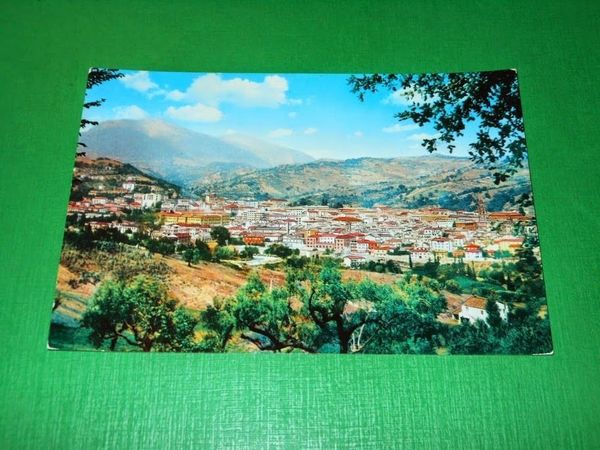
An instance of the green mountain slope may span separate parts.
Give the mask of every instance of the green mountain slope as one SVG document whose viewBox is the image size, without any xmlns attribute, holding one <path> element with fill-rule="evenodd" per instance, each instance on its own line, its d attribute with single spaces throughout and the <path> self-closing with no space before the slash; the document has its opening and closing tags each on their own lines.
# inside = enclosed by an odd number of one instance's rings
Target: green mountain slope
<svg viewBox="0 0 600 450">
<path fill-rule="evenodd" d="M 391 159 L 373 158 L 363 158 L 340 161 L 320 161 L 299 165 L 286 165 L 268 169 L 256 170 L 216 182 L 207 179 L 201 180 L 195 190 L 197 194 L 212 192 L 225 197 L 235 199 L 256 199 L 279 198 L 306 204 L 337 204 L 369 206 L 376 204 L 401 207 L 417 207 L 427 205 L 437 205 L 452 209 L 471 209 L 477 192 L 483 192 L 492 211 L 514 206 L 515 197 L 531 190 L 527 170 L 522 170 L 508 181 L 498 186 L 494 184 L 490 171 L 476 166 L 467 158 L 459 158 L 436 155 L 427 155 L 418 157 L 404 157 Z"/>
</svg>

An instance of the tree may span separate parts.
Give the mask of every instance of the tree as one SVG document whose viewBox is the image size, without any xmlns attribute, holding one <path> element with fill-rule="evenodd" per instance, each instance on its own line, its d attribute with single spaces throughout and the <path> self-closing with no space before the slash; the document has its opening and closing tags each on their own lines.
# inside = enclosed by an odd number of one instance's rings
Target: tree
<svg viewBox="0 0 600 450">
<path fill-rule="evenodd" d="M 235 329 L 236 323 L 231 311 L 232 304 L 231 300 L 225 299 L 215 298 L 212 304 L 207 306 L 206 310 L 203 311 L 200 316 L 203 327 L 206 331 L 199 345 L 200 349 L 207 352 L 225 352 L 228 343 L 233 336 Z"/>
<path fill-rule="evenodd" d="M 453 354 L 485 354 L 498 352 L 499 347 L 498 342 L 495 338 L 490 328 L 482 321 L 477 320 L 474 324 L 465 323 L 453 328 L 450 332 L 448 350 Z"/>
<path fill-rule="evenodd" d="M 497 303 L 498 298 L 497 294 L 492 294 L 494 295 L 490 295 L 486 302 L 485 310 L 487 313 L 487 318 L 486 323 L 491 327 L 496 329 L 501 326 L 503 321 L 500 312 L 499 307 Z"/>
<path fill-rule="evenodd" d="M 282 244 L 279 244 L 275 243 L 270 246 L 265 250 L 265 254 L 267 254 L 277 256 L 284 259 L 290 256 L 294 253 L 292 249 Z"/>
<path fill-rule="evenodd" d="M 451 279 L 445 282 L 445 288 L 450 292 L 456 294 L 461 294 L 462 290 L 460 286 L 456 281 Z"/>
<path fill-rule="evenodd" d="M 323 348 L 329 347 L 341 353 L 359 352 L 370 353 L 387 353 L 432 352 L 441 340 L 437 338 L 443 333 L 444 326 L 436 321 L 436 317 L 445 307 L 445 299 L 431 289 L 422 284 L 409 281 L 395 285 L 379 284 L 367 279 L 357 282 L 342 280 L 338 264 L 332 260 L 326 260 L 320 268 L 308 266 L 301 270 L 288 272 L 287 284 L 289 293 L 299 300 L 305 313 L 318 328 L 319 332 L 315 340 Z"/>
<path fill-rule="evenodd" d="M 168 298 L 166 286 L 157 280 L 147 276 L 137 276 L 131 283 L 127 284 L 107 280 L 98 288 L 82 318 L 82 326 L 91 329 L 90 340 L 94 346 L 98 348 L 108 341 L 110 350 L 114 350 L 119 339 L 146 352 L 153 350 L 170 351 L 195 351 L 193 335 L 197 320 L 177 305 L 176 301 Z"/>
<path fill-rule="evenodd" d="M 227 245 L 229 240 L 231 236 L 229 231 L 224 227 L 220 226 L 216 226 L 211 229 L 210 234 L 212 239 L 216 240 L 219 246 L 223 246 Z"/>
<path fill-rule="evenodd" d="M 64 243 L 69 244 L 81 251 L 88 251 L 92 250 L 95 246 L 94 241 L 94 234 L 91 229 L 90 225 L 84 225 L 83 229 L 79 231 L 71 231 L 67 230 L 64 234 Z"/>
<path fill-rule="evenodd" d="M 246 246 L 240 253 L 241 258 L 250 260 L 253 259 L 254 255 L 258 254 L 260 252 L 259 251 L 258 247 L 252 246 Z"/>
<path fill-rule="evenodd" d="M 144 246 L 150 251 L 154 253 L 158 253 L 164 256 L 172 255 L 175 251 L 175 242 L 171 239 L 167 237 L 162 237 L 158 239 L 148 239 L 144 241 Z"/>
<path fill-rule="evenodd" d="M 524 319 L 516 323 L 507 330 L 506 334 L 500 343 L 502 353 L 515 354 L 551 353 L 552 349 L 552 344 L 549 320 L 546 318 L 542 319 L 535 314 L 526 314 Z"/>
<path fill-rule="evenodd" d="M 212 257 L 210 249 L 208 245 L 203 241 L 198 239 L 195 243 L 196 247 L 197 256 L 199 261 L 210 261 Z"/>
<path fill-rule="evenodd" d="M 472 122 L 477 124 L 478 129 L 476 138 L 470 145 L 469 155 L 472 161 L 483 165 L 493 171 L 496 185 L 504 181 L 522 167 L 527 158 L 527 153 L 521 104 L 516 70 L 511 70 L 445 74 L 377 74 L 349 77 L 348 82 L 352 92 L 358 95 L 359 101 L 364 101 L 367 93 L 376 93 L 380 88 L 392 93 L 395 98 L 402 98 L 409 106 L 394 115 L 399 121 L 410 120 L 421 127 L 430 122 L 438 133 L 434 136 L 423 139 L 422 146 L 430 152 L 438 151 L 444 144 L 449 153 L 455 149 L 454 141 L 464 133 L 467 123 Z"/>
<path fill-rule="evenodd" d="M 517 255 L 518 259 L 515 265 L 516 275 L 517 279 L 515 281 L 518 285 L 518 292 L 527 299 L 545 297 L 545 290 L 542 277 L 542 267 L 540 262 L 535 256 L 531 247 L 525 245 L 517 250 Z"/>
<path fill-rule="evenodd" d="M 217 247 L 216 251 L 215 252 L 215 257 L 217 261 L 224 260 L 233 259 L 236 255 L 236 251 L 232 248 L 224 246 L 225 247 Z"/>
<path fill-rule="evenodd" d="M 183 251 L 182 256 L 185 262 L 187 262 L 188 267 L 191 267 L 192 262 L 195 262 L 195 249 L 192 247 L 188 247 Z"/>
<path fill-rule="evenodd" d="M 281 288 L 267 289 L 256 273 L 252 273 L 249 278 L 247 284 L 237 293 L 232 311 L 238 329 L 241 333 L 241 338 L 254 345 L 260 350 L 283 351 L 299 350 L 310 353 L 316 352 L 315 337 L 315 326 L 308 321 L 305 313 L 301 310 L 293 307 L 286 289 Z"/>
<path fill-rule="evenodd" d="M 256 273 L 250 274 L 245 285 L 232 297 L 216 300 L 201 316 L 203 335 L 198 347 L 203 351 L 221 352 L 247 348 L 248 344 L 259 351 L 286 352 L 292 351 L 354 353 L 434 353 L 445 347 L 452 353 L 478 354 L 493 353 L 542 353 L 551 349 L 548 321 L 537 316 L 538 308 L 527 308 L 511 313 L 509 323 L 502 320 L 492 297 L 488 303 L 488 326 L 483 320 L 450 328 L 438 320 L 438 316 L 448 308 L 439 283 L 433 280 L 408 274 L 394 284 L 380 284 L 368 279 L 358 281 L 343 281 L 338 261 L 328 259 L 292 258 L 288 260 L 285 286 L 267 286 Z"/>
<path fill-rule="evenodd" d="M 116 69 L 107 69 L 93 68 L 89 70 L 86 88 L 88 91 L 95 86 L 110 80 L 120 78 L 125 76 Z M 98 107 L 107 100 L 101 97 L 101 99 L 86 101 L 83 105 L 84 110 L 94 107 Z M 93 126 L 98 124 L 98 122 L 82 118 L 80 124 L 80 135 L 87 126 Z M 77 144 L 85 148 L 86 146 L 83 142 Z M 83 156 L 85 152 L 77 153 Z"/>
</svg>

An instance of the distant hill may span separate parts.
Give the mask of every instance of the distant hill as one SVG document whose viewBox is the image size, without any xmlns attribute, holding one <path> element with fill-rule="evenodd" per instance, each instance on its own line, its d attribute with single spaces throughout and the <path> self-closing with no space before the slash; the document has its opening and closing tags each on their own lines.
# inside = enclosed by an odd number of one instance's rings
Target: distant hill
<svg viewBox="0 0 600 450">
<path fill-rule="evenodd" d="M 347 159 L 343 161 L 317 161 L 300 165 L 286 165 L 273 168 L 256 170 L 214 182 L 207 181 L 199 183 L 194 192 L 201 194 L 211 192 L 233 199 L 262 199 L 273 198 L 286 199 L 303 204 L 335 204 L 371 206 L 378 204 L 401 207 L 418 207 L 428 205 L 437 205 L 452 209 L 473 209 L 475 194 L 483 191 L 489 210 L 500 210 L 514 206 L 516 197 L 531 190 L 527 170 L 522 170 L 500 186 L 494 184 L 489 170 L 477 166 L 467 158 L 461 158 L 438 155 L 425 155 L 416 157 Z"/>
<path fill-rule="evenodd" d="M 87 145 L 86 152 L 91 156 L 100 156 L 118 159 L 131 164 L 147 173 L 154 174 L 176 184 L 185 185 L 209 177 L 213 181 L 231 173 L 248 169 L 267 168 L 283 163 L 303 163 L 313 160 L 310 156 L 298 151 L 274 145 L 260 140 L 239 135 L 230 137 L 226 140 L 183 128 L 158 120 L 113 120 L 102 122 L 83 134 L 81 140 Z"/>
<path fill-rule="evenodd" d="M 302 164 L 314 161 L 314 158 L 300 151 L 283 146 L 270 143 L 254 137 L 236 133 L 223 136 L 221 140 L 240 147 L 251 152 L 263 160 L 268 162 L 271 166 L 275 166 L 287 164 Z"/>
</svg>

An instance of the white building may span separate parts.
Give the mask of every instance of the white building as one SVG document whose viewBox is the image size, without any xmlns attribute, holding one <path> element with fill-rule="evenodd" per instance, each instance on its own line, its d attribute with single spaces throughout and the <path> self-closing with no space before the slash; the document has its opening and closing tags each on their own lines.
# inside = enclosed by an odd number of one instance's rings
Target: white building
<svg viewBox="0 0 600 450">
<path fill-rule="evenodd" d="M 302 236 L 288 235 L 284 235 L 282 238 L 282 243 L 288 247 L 294 249 L 300 249 L 304 248 L 304 239 Z"/>
<path fill-rule="evenodd" d="M 461 310 L 459 314 L 459 319 L 462 321 L 468 321 L 469 323 L 473 323 L 478 320 L 482 320 L 487 324 L 488 314 L 486 310 L 487 300 L 484 298 L 476 296 L 470 296 L 461 307 Z M 505 321 L 508 319 L 508 313 L 509 307 L 505 304 L 497 301 L 496 303 L 501 319 Z"/>
<path fill-rule="evenodd" d="M 425 263 L 429 261 L 433 260 L 433 256 L 429 249 L 421 247 L 410 248 L 410 253 L 411 259 L 413 263 Z"/>
<path fill-rule="evenodd" d="M 326 234 L 319 234 L 318 239 L 318 243 L 320 244 L 333 246 L 335 243 L 336 235 L 332 234 L 328 234 L 324 233 Z"/>
<path fill-rule="evenodd" d="M 439 237 L 431 239 L 431 250 L 434 251 L 439 251 L 452 252 L 454 249 L 453 243 L 450 239 L 441 237 Z"/>
<path fill-rule="evenodd" d="M 129 181 L 125 181 L 127 182 L 122 183 L 122 188 L 127 190 L 130 192 L 132 192 L 134 190 L 136 185 L 135 182 Z"/>
<path fill-rule="evenodd" d="M 356 266 L 366 261 L 366 258 L 362 256 L 358 255 L 349 255 L 343 258 L 343 265 L 346 267 L 350 268 L 354 266 Z"/>
<path fill-rule="evenodd" d="M 439 237 L 443 236 L 443 230 L 439 228 L 427 228 L 423 229 L 422 234 L 427 237 Z"/>
<path fill-rule="evenodd" d="M 148 194 L 143 194 L 142 201 L 141 199 L 142 208 L 151 208 L 155 206 L 160 202 L 161 202 L 163 198 L 161 194 L 153 193 L 146 193 Z"/>
<path fill-rule="evenodd" d="M 121 223 L 116 223 L 114 226 L 119 232 L 124 233 L 137 233 L 139 229 L 138 225 L 134 222 L 123 222 Z"/>
<path fill-rule="evenodd" d="M 481 248 L 477 245 L 470 244 L 465 247 L 465 261 L 474 261 L 483 260 L 483 254 Z"/>
<path fill-rule="evenodd" d="M 92 205 L 97 205 L 104 204 L 108 202 L 108 198 L 99 196 L 97 197 L 92 198 Z"/>
</svg>

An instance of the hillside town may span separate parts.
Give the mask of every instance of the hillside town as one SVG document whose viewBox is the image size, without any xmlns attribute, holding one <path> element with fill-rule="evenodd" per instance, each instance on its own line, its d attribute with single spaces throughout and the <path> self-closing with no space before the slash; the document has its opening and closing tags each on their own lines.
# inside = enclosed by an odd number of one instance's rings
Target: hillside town
<svg viewBox="0 0 600 450">
<path fill-rule="evenodd" d="M 206 195 L 203 199 L 181 198 L 170 198 L 158 189 L 144 193 L 137 192 L 134 178 L 129 176 L 120 188 L 90 190 L 88 197 L 69 203 L 68 214 L 85 215 L 92 230 L 100 228 L 114 228 L 123 233 L 138 233 L 139 223 L 120 219 L 126 210 L 148 210 L 156 212 L 157 222 L 161 227 L 151 232 L 153 238 L 165 237 L 181 244 L 193 243 L 198 240 L 210 242 L 212 227 L 219 226 L 227 228 L 233 240 L 243 245 L 267 248 L 275 243 L 297 250 L 302 256 L 331 255 L 342 259 L 346 268 L 355 268 L 368 261 L 386 262 L 391 261 L 410 266 L 436 261 L 442 264 L 460 261 L 481 263 L 502 258 L 512 258 L 525 240 L 515 232 L 515 222 L 525 228 L 534 226 L 531 218 L 517 211 L 487 212 L 482 195 L 477 198 L 477 211 L 454 211 L 437 207 L 426 207 L 418 209 L 404 209 L 376 205 L 372 208 L 356 207 L 332 208 L 328 206 L 290 206 L 290 201 L 279 199 L 257 201 L 219 198 L 215 195 Z M 105 217 L 117 217 L 108 223 Z"/>
</svg>

